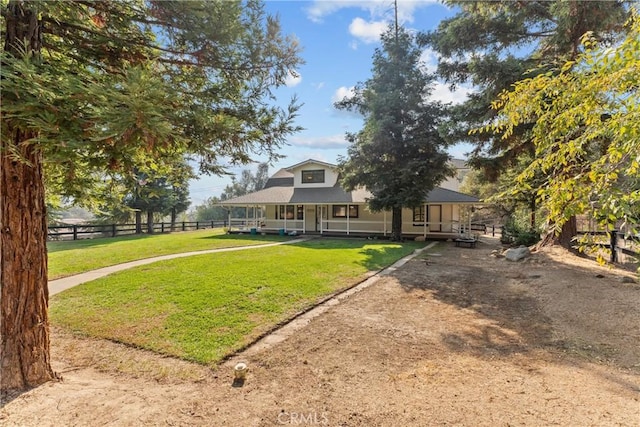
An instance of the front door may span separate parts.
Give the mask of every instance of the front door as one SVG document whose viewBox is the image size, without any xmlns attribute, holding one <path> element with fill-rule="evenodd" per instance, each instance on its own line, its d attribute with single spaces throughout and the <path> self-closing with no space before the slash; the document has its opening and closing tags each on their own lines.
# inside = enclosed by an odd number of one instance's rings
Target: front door
<svg viewBox="0 0 640 427">
<path fill-rule="evenodd" d="M 305 208 L 305 232 L 318 232 L 317 223 L 316 210 L 315 206 L 305 205 L 304 210 Z"/>
<path fill-rule="evenodd" d="M 428 205 L 428 215 L 429 227 L 429 231 L 434 232 L 438 232 L 442 231 L 441 225 L 442 219 L 442 205 Z"/>
</svg>

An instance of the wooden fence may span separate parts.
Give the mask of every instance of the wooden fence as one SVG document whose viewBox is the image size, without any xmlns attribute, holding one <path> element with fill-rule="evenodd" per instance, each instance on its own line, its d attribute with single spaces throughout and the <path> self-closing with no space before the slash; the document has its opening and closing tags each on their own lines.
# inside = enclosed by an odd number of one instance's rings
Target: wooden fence
<svg viewBox="0 0 640 427">
<path fill-rule="evenodd" d="M 136 223 L 118 224 L 96 224 L 87 223 L 83 224 L 65 225 L 48 226 L 48 240 L 75 240 L 100 237 L 112 237 L 136 234 Z M 152 233 L 162 233 L 174 231 L 185 231 L 226 227 L 227 221 L 183 221 L 175 223 L 172 230 L 171 223 L 167 222 L 154 223 Z M 146 223 L 141 224 L 143 232 L 148 234 L 149 230 Z"/>
<path fill-rule="evenodd" d="M 623 264 L 628 263 L 637 263 L 640 258 L 640 236 L 625 236 L 625 234 L 614 229 L 607 238 L 608 233 L 603 231 L 581 231 L 577 234 L 584 236 L 584 235 L 595 236 L 594 242 L 589 243 L 589 246 L 600 247 L 606 248 L 610 250 L 610 262 Z M 596 238 L 601 237 L 601 239 Z"/>
</svg>

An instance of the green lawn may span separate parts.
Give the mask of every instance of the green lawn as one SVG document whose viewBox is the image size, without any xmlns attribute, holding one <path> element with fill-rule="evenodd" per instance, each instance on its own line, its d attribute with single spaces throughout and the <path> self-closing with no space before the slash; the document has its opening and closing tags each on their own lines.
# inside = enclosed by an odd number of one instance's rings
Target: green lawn
<svg viewBox="0 0 640 427">
<path fill-rule="evenodd" d="M 49 264 L 49 280 L 55 279 L 125 262 L 162 255 L 219 248 L 261 244 L 290 239 L 286 237 L 273 236 L 225 234 L 222 229 L 205 230 L 153 235 L 136 235 L 113 238 L 106 238 L 69 241 L 48 242 Z"/>
<path fill-rule="evenodd" d="M 52 324 L 80 333 L 121 342 L 205 364 L 214 364 L 226 355 L 253 341 L 256 337 L 327 295 L 363 279 L 368 271 L 381 269 L 413 251 L 425 243 L 407 243 L 401 244 L 350 239 L 318 239 L 302 243 L 244 251 L 210 254 L 160 262 L 124 271 L 68 290 L 51 298 L 50 308 Z"/>
</svg>

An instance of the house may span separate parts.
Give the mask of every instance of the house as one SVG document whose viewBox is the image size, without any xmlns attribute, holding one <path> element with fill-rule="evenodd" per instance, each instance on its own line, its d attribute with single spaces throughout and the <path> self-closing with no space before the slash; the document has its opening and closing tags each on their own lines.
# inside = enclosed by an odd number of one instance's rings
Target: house
<svg viewBox="0 0 640 427">
<path fill-rule="evenodd" d="M 439 185 L 441 188 L 455 191 L 459 191 L 462 182 L 466 176 L 471 170 L 465 160 L 457 159 L 451 159 L 450 163 L 454 166 L 456 172 L 455 176 L 448 178 Z"/>
<path fill-rule="evenodd" d="M 282 233 L 346 235 L 389 235 L 391 230 L 391 212 L 371 212 L 367 207 L 367 200 L 371 195 L 364 187 L 347 193 L 339 185 L 339 176 L 336 165 L 314 160 L 307 160 L 289 167 L 279 170 L 269 179 L 262 190 L 221 202 L 222 206 L 229 208 L 243 207 L 244 217 L 240 218 L 230 216 L 239 209 L 230 209 L 229 226 L 231 231 L 276 232 Z M 470 217 L 473 206 L 481 203 L 478 198 L 449 189 L 438 187 L 429 193 L 423 205 L 413 209 L 403 209 L 403 235 L 408 237 L 443 238 L 455 237 L 470 230 Z"/>
</svg>

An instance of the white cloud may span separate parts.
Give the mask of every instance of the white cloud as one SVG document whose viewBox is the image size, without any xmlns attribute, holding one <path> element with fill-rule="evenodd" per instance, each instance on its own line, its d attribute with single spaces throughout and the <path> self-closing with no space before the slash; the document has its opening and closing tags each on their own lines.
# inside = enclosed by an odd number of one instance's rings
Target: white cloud
<svg viewBox="0 0 640 427">
<path fill-rule="evenodd" d="M 313 88 L 317 89 L 315 90 L 320 90 L 325 86 L 325 82 L 316 82 L 318 83 L 313 83 L 311 84 Z"/>
<path fill-rule="evenodd" d="M 295 71 L 289 70 L 286 78 L 285 79 L 285 85 L 288 87 L 294 87 L 298 85 L 302 81 L 302 77 L 299 72 Z"/>
<path fill-rule="evenodd" d="M 347 147 L 348 143 L 345 138 L 344 133 L 339 135 L 334 135 L 318 137 L 309 137 L 295 136 L 290 139 L 289 142 L 292 146 L 324 150 L 329 149 L 342 149 Z"/>
<path fill-rule="evenodd" d="M 463 86 L 459 86 L 455 91 L 451 91 L 448 85 L 444 83 L 438 82 L 434 85 L 433 91 L 429 99 L 446 103 L 459 104 L 465 101 L 467 97 L 467 95 L 473 92 L 473 89 Z"/>
<path fill-rule="evenodd" d="M 435 51 L 427 47 L 420 55 L 420 61 L 423 67 L 423 71 L 430 73 L 434 73 L 437 69 L 438 60 L 438 56 Z"/>
<path fill-rule="evenodd" d="M 355 37 L 366 43 L 374 43 L 379 41 L 381 35 L 386 29 L 388 24 L 384 21 L 366 21 L 363 19 L 358 17 L 353 20 L 349 26 L 349 33 Z"/>
<path fill-rule="evenodd" d="M 383 18 L 387 21 L 392 21 L 394 13 L 394 3 L 389 0 L 316 0 L 307 9 L 307 15 L 310 20 L 314 22 L 322 22 L 325 17 L 345 8 L 357 8 L 368 12 L 372 20 Z M 438 2 L 438 0 L 403 0 L 398 2 L 398 18 L 401 23 L 413 22 L 413 15 L 415 10 L 421 7 L 426 7 Z"/>
<path fill-rule="evenodd" d="M 351 97 L 355 94 L 354 89 L 355 91 L 355 86 L 349 87 L 342 86 L 337 89 L 331 99 L 333 104 L 334 103 L 342 101 L 345 97 Z"/>
</svg>

